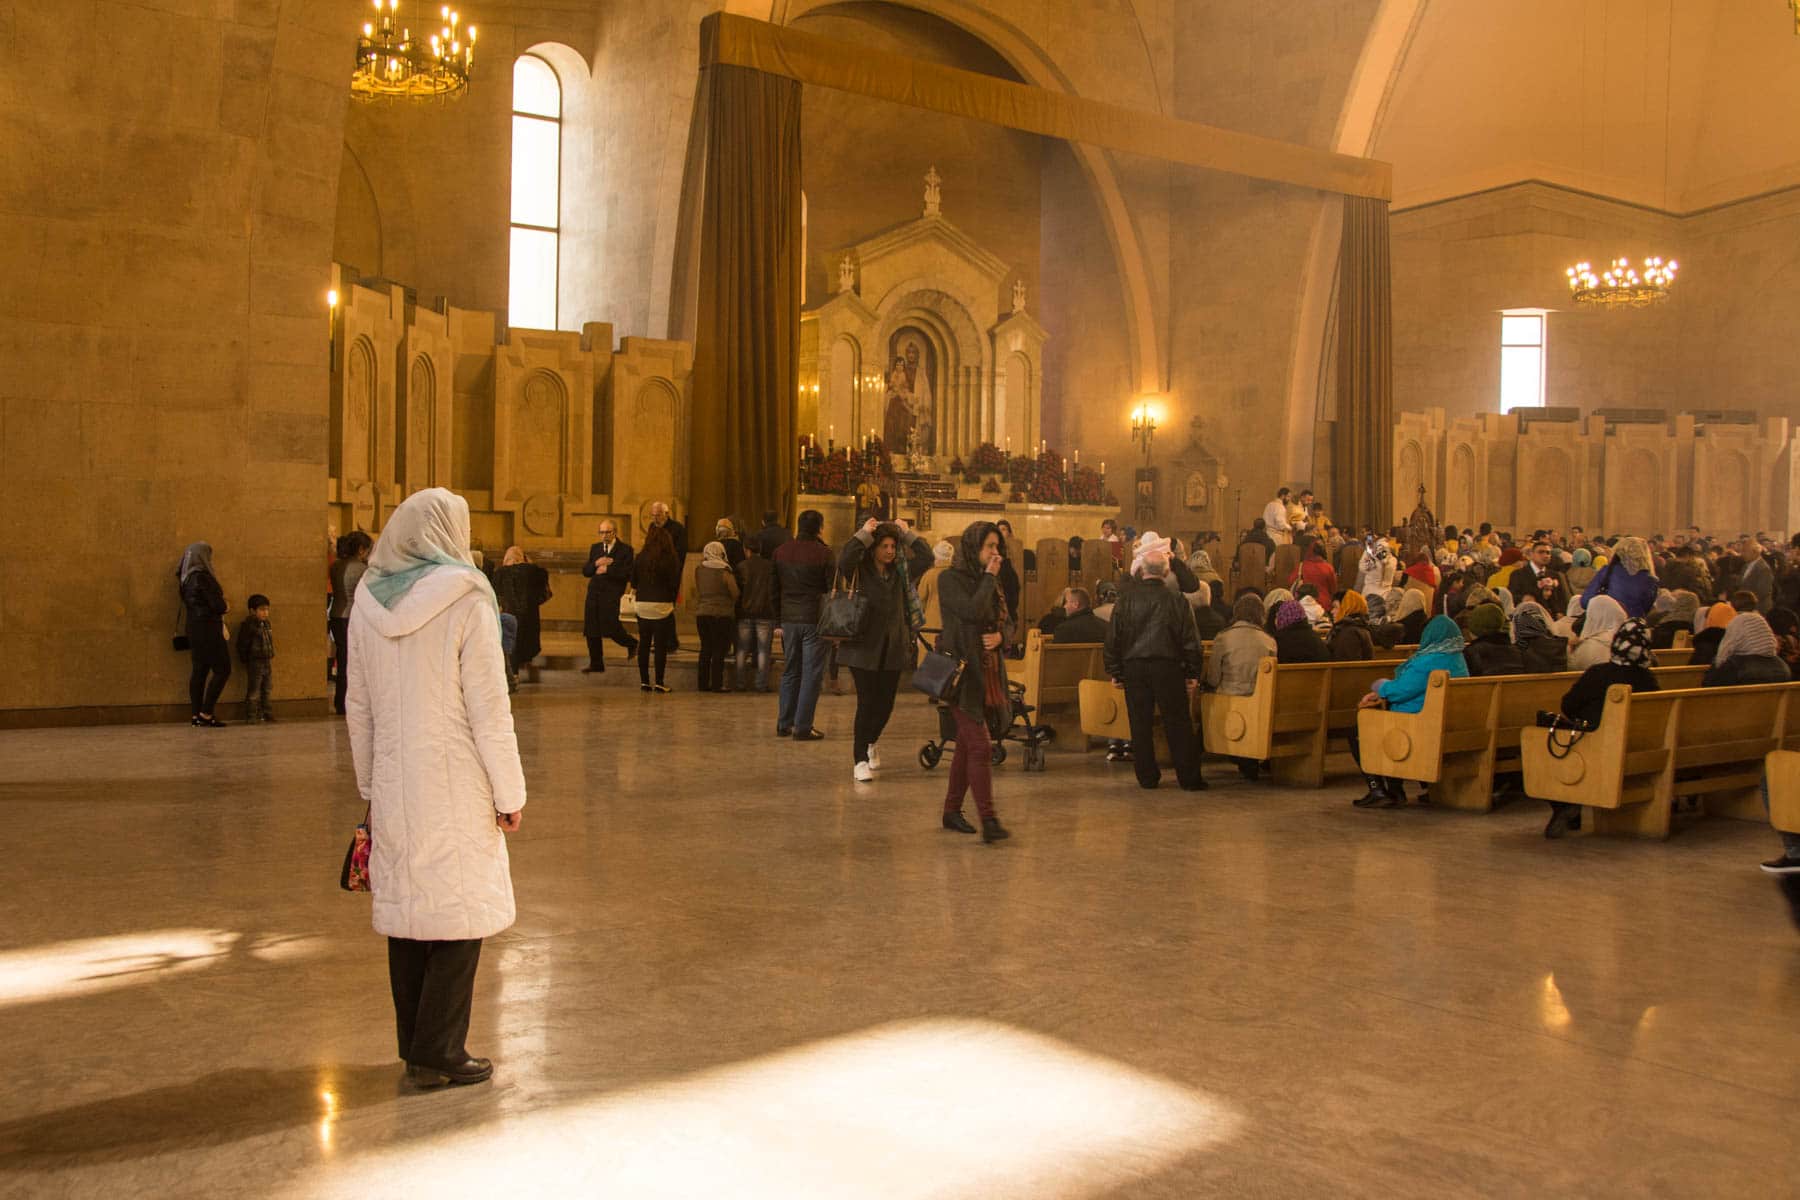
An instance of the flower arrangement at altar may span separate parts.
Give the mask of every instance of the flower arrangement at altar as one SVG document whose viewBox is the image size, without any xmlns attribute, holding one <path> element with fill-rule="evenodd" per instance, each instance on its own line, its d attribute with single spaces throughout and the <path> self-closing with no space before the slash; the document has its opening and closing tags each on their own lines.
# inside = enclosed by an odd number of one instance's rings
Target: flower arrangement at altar
<svg viewBox="0 0 1800 1200">
<path fill-rule="evenodd" d="M 1068 503 L 1088 505 L 1100 505 L 1108 502 L 1103 478 L 1098 471 L 1088 467 L 1077 465 L 1072 470 L 1066 492 Z"/>
<path fill-rule="evenodd" d="M 977 446 L 971 454 L 966 468 L 969 473 L 978 475 L 997 474 L 1007 470 L 1009 456 L 992 442 L 984 442 Z"/>
<path fill-rule="evenodd" d="M 809 466 L 806 481 L 806 490 L 816 494 L 835 495 L 851 495 L 860 479 L 860 469 L 852 464 L 846 449 L 837 449 L 828 455 L 812 460 Z"/>
</svg>

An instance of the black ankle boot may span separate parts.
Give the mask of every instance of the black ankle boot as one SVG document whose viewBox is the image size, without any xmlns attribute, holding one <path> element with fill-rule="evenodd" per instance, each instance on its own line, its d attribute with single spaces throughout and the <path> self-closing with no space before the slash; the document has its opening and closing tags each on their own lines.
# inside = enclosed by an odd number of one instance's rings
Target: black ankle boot
<svg viewBox="0 0 1800 1200">
<path fill-rule="evenodd" d="M 996 817 L 984 817 L 982 821 L 981 834 L 983 842 L 991 843 L 1010 838 L 1010 833 L 1000 823 Z"/>
<path fill-rule="evenodd" d="M 944 813 L 942 820 L 943 829 L 966 834 L 973 834 L 977 832 L 976 828 L 968 822 L 960 811 Z"/>
</svg>

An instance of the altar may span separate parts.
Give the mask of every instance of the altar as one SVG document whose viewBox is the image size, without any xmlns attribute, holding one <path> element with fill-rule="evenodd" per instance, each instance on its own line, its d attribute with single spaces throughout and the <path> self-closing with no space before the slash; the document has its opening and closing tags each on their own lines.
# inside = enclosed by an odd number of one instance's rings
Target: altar
<svg viewBox="0 0 1800 1200">
<path fill-rule="evenodd" d="M 921 217 L 829 254 L 838 271 L 833 295 L 802 314 L 797 428 L 800 432 L 799 506 L 824 512 L 828 539 L 848 537 L 860 511 L 905 519 L 933 537 L 953 537 L 972 521 L 1007 519 L 1025 547 L 1044 539 L 1098 536 L 1101 520 L 1119 512 L 1101 471 L 1049 447 L 1042 425 L 1042 361 L 1049 334 L 1027 310 L 1029 286 L 1021 271 L 984 248 L 945 217 L 941 177 L 934 167 L 925 174 Z"/>
</svg>

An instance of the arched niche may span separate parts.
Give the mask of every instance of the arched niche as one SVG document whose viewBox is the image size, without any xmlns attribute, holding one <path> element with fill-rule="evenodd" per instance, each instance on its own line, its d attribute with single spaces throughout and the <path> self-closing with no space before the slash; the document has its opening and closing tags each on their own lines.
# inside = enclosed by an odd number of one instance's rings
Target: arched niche
<svg viewBox="0 0 1800 1200">
<path fill-rule="evenodd" d="M 371 481 L 375 475 L 378 418 L 376 399 L 378 376 L 377 358 L 373 344 L 367 336 L 358 336 L 351 343 L 346 354 L 343 399 L 340 478 L 348 482 Z"/>
<path fill-rule="evenodd" d="M 565 480 L 565 468 L 569 460 L 567 441 L 569 390 L 562 378 L 550 370 L 538 369 L 527 375 L 521 387 L 519 402 L 511 410 L 510 444 L 512 455 L 510 477 L 513 490 L 524 496 L 571 491 Z"/>
<path fill-rule="evenodd" d="M 1473 448 L 1466 443 L 1456 445 L 1451 454 L 1446 483 L 1446 520 L 1472 525 L 1481 519 L 1476 502 L 1476 458 Z"/>
<path fill-rule="evenodd" d="M 1394 480 L 1396 513 L 1408 512 L 1424 483 L 1424 455 L 1422 446 L 1416 441 L 1409 439 L 1402 444 L 1397 455 Z"/>
<path fill-rule="evenodd" d="M 428 356 L 420 354 L 414 357 L 408 371 L 405 408 L 402 417 L 404 457 L 402 479 L 409 491 L 437 485 L 436 454 L 438 427 L 436 370 Z"/>
</svg>

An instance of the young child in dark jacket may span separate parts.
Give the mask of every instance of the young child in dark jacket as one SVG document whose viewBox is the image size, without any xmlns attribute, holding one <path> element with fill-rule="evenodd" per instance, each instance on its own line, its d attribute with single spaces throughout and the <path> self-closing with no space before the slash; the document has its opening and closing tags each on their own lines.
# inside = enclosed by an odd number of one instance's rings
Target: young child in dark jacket
<svg viewBox="0 0 1800 1200">
<path fill-rule="evenodd" d="M 247 615 L 241 623 L 236 638 L 237 655 L 247 670 L 246 722 L 274 721 L 270 708 L 270 694 L 272 687 L 272 661 L 274 654 L 269 598 L 257 593 L 249 598 Z"/>
</svg>

